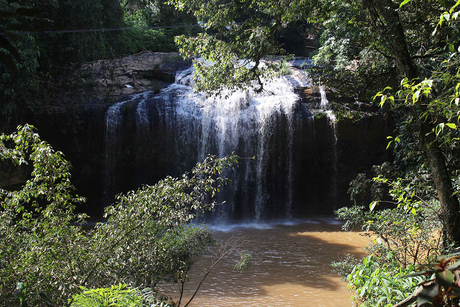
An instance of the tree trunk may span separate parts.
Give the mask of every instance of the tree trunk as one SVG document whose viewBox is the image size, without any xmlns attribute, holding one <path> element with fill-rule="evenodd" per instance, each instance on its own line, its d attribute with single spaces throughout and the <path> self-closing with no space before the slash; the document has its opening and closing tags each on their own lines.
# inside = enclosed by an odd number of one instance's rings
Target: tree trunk
<svg viewBox="0 0 460 307">
<path fill-rule="evenodd" d="M 448 169 L 446 165 L 445 158 L 437 141 L 433 129 L 433 125 L 429 122 L 417 118 L 417 122 L 419 129 L 420 146 L 424 150 L 428 164 L 430 168 L 432 176 L 434 180 L 438 197 L 441 207 L 441 213 L 444 227 L 444 231 L 448 238 L 448 240 L 453 242 L 457 245 L 460 244 L 460 223 L 459 219 L 460 207 L 458 199 L 453 193 L 452 183 Z"/>
<path fill-rule="evenodd" d="M 392 0 L 362 0 L 363 6 L 369 11 L 371 20 L 368 20 L 373 27 L 375 32 L 379 33 L 384 39 L 384 43 L 388 44 L 388 48 L 393 56 L 395 63 L 396 69 L 401 76 L 406 77 L 410 79 L 417 78 L 417 72 L 410 53 L 408 50 L 406 39 L 402 25 L 400 21 L 399 15 Z"/>
<path fill-rule="evenodd" d="M 441 206 L 444 230 L 448 238 L 456 244 L 460 244 L 460 229 L 459 225 L 460 205 L 458 199 L 453 193 L 452 181 L 446 163 L 445 158 L 442 152 L 433 130 L 435 126 L 429 117 L 423 121 L 419 116 L 425 112 L 425 107 L 421 104 L 418 109 L 414 110 L 414 114 L 418 128 L 420 145 L 426 156 L 427 162 L 434 180 L 439 202 Z M 400 76 L 412 79 L 417 78 L 418 74 L 407 46 L 404 30 L 400 21 L 398 12 L 392 0 L 362 0 L 363 5 L 370 13 L 370 22 L 374 28 L 379 28 L 379 32 L 384 35 L 386 43 L 394 58 L 396 68 Z"/>
</svg>

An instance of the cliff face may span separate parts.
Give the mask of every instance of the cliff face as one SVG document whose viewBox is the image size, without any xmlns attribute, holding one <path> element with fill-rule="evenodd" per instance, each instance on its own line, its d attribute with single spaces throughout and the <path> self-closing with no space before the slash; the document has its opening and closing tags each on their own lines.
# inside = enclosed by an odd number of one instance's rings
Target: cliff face
<svg viewBox="0 0 460 307">
<path fill-rule="evenodd" d="M 109 61 L 99 61 L 85 65 L 84 70 L 87 71 L 87 76 L 80 81 L 85 82 L 93 82 L 94 89 L 97 100 L 118 100 L 120 96 L 129 95 L 149 90 L 158 91 L 174 81 L 176 71 L 190 65 L 190 61 L 184 61 L 178 53 L 166 53 L 145 51 L 141 53 L 136 54 L 126 57 Z"/>
<path fill-rule="evenodd" d="M 61 68 L 50 78 L 44 78 L 41 83 L 41 91 L 35 94 L 40 102 L 38 109 L 27 111 L 23 122 L 34 123 L 37 117 L 48 116 L 64 116 L 68 119 L 65 129 L 71 129 L 81 117 L 80 115 L 88 112 L 95 112 L 102 116 L 110 105 L 123 99 L 128 95 L 143 92 L 148 90 L 158 92 L 163 88 L 174 82 L 176 71 L 183 69 L 191 65 L 191 61 L 184 61 L 178 53 L 166 53 L 147 51 L 118 59 L 104 60 Z"/>
</svg>

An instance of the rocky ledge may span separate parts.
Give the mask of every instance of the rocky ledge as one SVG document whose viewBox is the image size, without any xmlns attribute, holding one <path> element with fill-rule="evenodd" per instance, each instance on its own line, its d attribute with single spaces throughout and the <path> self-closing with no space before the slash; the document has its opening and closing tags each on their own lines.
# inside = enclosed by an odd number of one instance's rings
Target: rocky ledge
<svg viewBox="0 0 460 307">
<path fill-rule="evenodd" d="M 191 61 L 183 60 L 179 53 L 168 53 L 145 51 L 143 52 L 118 59 L 107 61 L 108 60 L 94 62 L 86 64 L 83 70 L 87 71 L 86 78 L 81 78 L 84 83 L 92 82 L 97 100 L 117 100 L 123 96 L 137 93 L 149 90 L 158 91 L 174 81 L 176 72 L 191 65 Z"/>
<path fill-rule="evenodd" d="M 163 88 L 174 82 L 176 72 L 186 68 L 192 64 L 191 60 L 185 60 L 176 52 L 169 53 L 146 51 L 120 58 L 108 60 L 103 60 L 61 68 L 60 72 L 53 78 L 45 78 L 42 83 L 42 108 L 33 112 L 32 117 L 39 115 L 60 114 L 68 115 L 92 112 L 97 116 L 101 116 L 109 106 L 115 102 L 120 101 L 129 95 L 146 91 L 153 91 L 158 92 Z"/>
</svg>

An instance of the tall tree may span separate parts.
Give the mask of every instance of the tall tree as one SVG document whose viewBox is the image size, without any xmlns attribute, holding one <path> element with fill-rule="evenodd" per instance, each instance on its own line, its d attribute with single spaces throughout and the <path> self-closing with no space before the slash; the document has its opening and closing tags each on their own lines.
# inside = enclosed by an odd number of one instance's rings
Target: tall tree
<svg viewBox="0 0 460 307">
<path fill-rule="evenodd" d="M 410 110 L 417 126 L 420 147 L 425 153 L 426 159 L 435 183 L 438 199 L 441 205 L 443 218 L 446 232 L 451 240 L 456 243 L 460 243 L 460 221 L 459 217 L 460 211 L 460 205 L 458 199 L 453 190 L 451 177 L 447 167 L 445 158 L 434 133 L 437 119 L 428 114 L 426 106 L 427 102 L 423 100 L 417 104 L 411 106 Z M 401 19 L 399 5 L 391 0 L 362 0 L 362 5 L 369 14 L 369 24 L 375 27 L 375 31 L 382 33 L 387 49 L 392 51 L 391 52 L 399 78 L 405 77 L 411 80 L 423 77 L 417 70 L 414 61 L 414 54 L 411 53 L 408 47 L 407 38 Z"/>
</svg>

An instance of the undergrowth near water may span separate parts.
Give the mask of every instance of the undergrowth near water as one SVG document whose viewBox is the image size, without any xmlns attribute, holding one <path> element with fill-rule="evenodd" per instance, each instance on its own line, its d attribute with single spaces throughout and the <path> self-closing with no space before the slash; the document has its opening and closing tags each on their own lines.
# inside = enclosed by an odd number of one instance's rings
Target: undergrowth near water
<svg viewBox="0 0 460 307">
<path fill-rule="evenodd" d="M 384 262 L 387 262 L 382 265 L 382 259 L 373 255 L 370 255 L 363 259 L 361 263 L 355 266 L 347 278 L 349 290 L 354 291 L 353 299 L 356 305 L 362 307 L 389 307 L 401 301 L 410 295 L 412 289 L 424 279 L 420 276 L 416 277 L 405 277 L 415 272 L 415 266 L 411 265 L 402 268 L 396 261 L 391 261 L 393 256 L 390 252 Z"/>
</svg>

